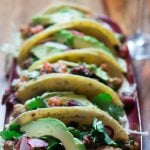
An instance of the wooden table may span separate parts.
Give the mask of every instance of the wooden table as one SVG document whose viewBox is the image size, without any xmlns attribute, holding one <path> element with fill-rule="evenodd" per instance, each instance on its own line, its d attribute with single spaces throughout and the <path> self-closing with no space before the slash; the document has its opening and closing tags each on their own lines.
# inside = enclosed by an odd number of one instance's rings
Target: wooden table
<svg viewBox="0 0 150 150">
<path fill-rule="evenodd" d="M 0 44 L 4 42 L 9 41 L 11 36 L 10 36 L 13 30 L 14 30 L 13 25 L 15 25 L 16 29 L 21 25 L 26 23 L 29 22 L 31 16 L 35 14 L 43 8 L 48 6 L 51 2 L 55 2 L 57 0 L 44 0 L 40 1 L 34 0 L 1 0 L 0 11 Z M 134 7 L 136 0 L 128 1 L 130 0 L 122 0 L 118 1 L 114 0 L 77 0 L 75 1 L 79 3 L 82 5 L 90 7 L 93 11 L 94 12 L 107 14 L 120 24 L 126 34 L 130 34 L 135 28 L 136 22 L 136 18 L 132 18 L 131 14 L 133 13 Z M 143 61 L 133 61 L 136 78 L 138 82 L 138 86 L 140 98 L 140 102 L 142 121 L 143 130 L 146 131 L 145 130 L 150 132 L 150 60 L 145 60 Z M 5 56 L 4 54 L 0 54 L 0 93 L 2 94 L 4 90 L 6 87 L 6 82 L 4 76 L 4 61 Z M 146 136 L 148 137 L 144 137 L 144 144 L 143 146 L 144 150 L 149 150 L 150 148 L 150 136 Z M 150 10 L 150 1 L 148 0 L 147 6 L 146 10 Z M 150 16 L 145 16 L 144 21 L 149 17 Z M 146 29 L 150 26 L 145 26 Z M 69 0 L 72 1 L 74 0 Z"/>
</svg>

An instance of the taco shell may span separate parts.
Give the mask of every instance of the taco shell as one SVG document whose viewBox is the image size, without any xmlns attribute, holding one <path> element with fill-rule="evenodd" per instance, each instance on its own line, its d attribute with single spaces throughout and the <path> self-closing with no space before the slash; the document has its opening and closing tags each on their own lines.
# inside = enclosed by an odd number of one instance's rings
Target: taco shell
<svg viewBox="0 0 150 150">
<path fill-rule="evenodd" d="M 96 96 L 100 93 L 107 93 L 111 95 L 113 103 L 118 105 L 121 106 L 123 105 L 120 99 L 116 93 L 110 88 L 102 83 L 99 82 L 94 79 L 89 79 L 91 78 L 84 77 L 77 75 L 68 74 L 58 73 L 51 73 L 53 74 L 44 75 L 34 80 L 32 80 L 24 84 L 17 90 L 16 95 L 19 100 L 23 103 L 27 100 L 34 97 L 34 96 L 38 96 L 44 92 L 52 91 L 50 92 L 63 91 L 72 91 L 77 94 L 85 95 L 89 100 L 92 100 L 94 96 Z"/>
<path fill-rule="evenodd" d="M 44 108 L 27 112 L 24 113 L 17 117 L 13 122 L 14 123 L 21 125 L 23 125 L 30 122 L 30 121 L 37 120 L 37 119 L 50 117 L 58 119 L 67 124 L 68 123 L 73 121 L 75 122 L 79 122 L 80 125 L 90 125 L 92 122 L 94 118 L 96 118 L 104 123 L 104 125 L 109 126 L 113 129 L 114 133 L 114 135 L 113 139 L 122 140 L 128 140 L 128 136 L 127 134 L 121 125 L 116 121 L 109 115 L 103 111 L 101 110 L 96 110 L 84 108 L 75 107 L 71 108 L 61 107 L 57 107 L 59 108 Z"/>
</svg>

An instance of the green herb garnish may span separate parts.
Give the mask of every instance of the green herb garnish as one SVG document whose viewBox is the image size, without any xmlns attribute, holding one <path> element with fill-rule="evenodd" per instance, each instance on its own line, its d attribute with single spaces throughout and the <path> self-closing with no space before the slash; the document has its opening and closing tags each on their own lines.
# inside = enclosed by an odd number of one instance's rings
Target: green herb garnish
<svg viewBox="0 0 150 150">
<path fill-rule="evenodd" d="M 14 138 L 19 138 L 21 135 L 21 133 L 15 131 L 8 130 L 0 132 L 0 137 L 1 135 L 2 139 L 7 140 L 12 140 Z"/>
<path fill-rule="evenodd" d="M 33 110 L 39 108 L 46 108 L 47 107 L 46 103 L 45 103 L 43 98 L 39 96 L 36 97 L 26 101 L 25 105 L 28 111 L 29 110 Z"/>
<path fill-rule="evenodd" d="M 119 117 L 122 117 L 124 115 L 124 111 L 123 108 L 117 105 L 112 103 L 112 97 L 107 93 L 101 93 L 99 94 L 93 98 L 93 103 L 99 107 L 101 109 L 109 113 L 112 117 L 118 121 L 119 121 Z"/>
<path fill-rule="evenodd" d="M 102 121 L 97 121 L 99 120 L 95 119 L 93 121 L 93 126 L 94 130 L 98 132 L 103 134 L 104 136 L 104 140 L 106 144 L 111 145 L 116 145 L 116 143 L 111 139 L 107 133 L 103 124 Z"/>
</svg>

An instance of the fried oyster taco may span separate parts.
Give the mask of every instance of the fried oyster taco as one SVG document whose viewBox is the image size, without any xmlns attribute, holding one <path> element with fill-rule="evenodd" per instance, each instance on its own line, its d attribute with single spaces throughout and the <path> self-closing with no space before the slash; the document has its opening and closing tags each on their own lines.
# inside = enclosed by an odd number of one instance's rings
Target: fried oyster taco
<svg viewBox="0 0 150 150">
<path fill-rule="evenodd" d="M 122 126 L 106 113 L 100 109 L 99 111 L 91 109 L 77 107 L 71 108 L 59 107 L 57 108 L 47 108 L 35 110 L 23 113 L 14 120 L 9 124 L 8 128 L 1 132 L 0 131 L 0 136 L 5 140 L 4 145 L 4 150 L 9 149 L 16 149 L 22 150 L 22 148 L 27 150 L 31 149 L 52 150 L 92 150 L 115 149 L 121 150 L 130 149 L 128 150 L 136 149 L 135 142 L 134 140 L 130 140 L 128 135 L 125 131 Z"/>
<path fill-rule="evenodd" d="M 85 19 L 86 20 L 77 20 L 61 24 L 55 25 L 51 27 L 49 27 L 43 31 L 30 38 L 23 43 L 20 49 L 18 57 L 18 62 L 23 68 L 27 68 L 34 62 L 38 60 L 48 56 L 66 51 L 85 48 L 95 48 L 99 49 L 113 59 L 117 61 L 115 49 L 119 46 L 119 42 L 118 40 L 111 31 L 105 28 L 100 24 L 94 21 L 89 20 Z"/>
<path fill-rule="evenodd" d="M 123 107 L 123 104 L 118 95 L 110 88 L 102 83 L 90 78 L 84 77 L 77 75 L 68 74 L 64 73 L 50 73 L 52 74 L 45 75 L 38 77 L 35 79 L 27 82 L 23 84 L 19 87 L 15 93 L 15 99 L 12 113 L 10 119 L 15 118 L 20 114 L 27 111 L 39 109 L 43 108 L 60 107 L 82 107 L 91 108 L 94 110 L 99 110 L 99 109 L 103 110 L 113 117 L 116 120 L 123 126 L 127 128 L 129 127 L 129 125 L 128 120 Z M 5 100 L 6 105 L 7 103 L 9 104 L 7 97 L 11 97 L 12 96 L 7 96 Z"/>
</svg>

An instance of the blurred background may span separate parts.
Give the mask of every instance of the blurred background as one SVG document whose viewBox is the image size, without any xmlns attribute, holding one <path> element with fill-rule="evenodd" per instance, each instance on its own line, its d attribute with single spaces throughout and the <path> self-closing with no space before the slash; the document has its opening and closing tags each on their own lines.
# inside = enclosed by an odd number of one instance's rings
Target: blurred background
<svg viewBox="0 0 150 150">
<path fill-rule="evenodd" d="M 72 0 L 68 0 L 69 2 L 73 2 L 81 4 L 81 5 L 90 7 L 93 13 L 94 12 L 100 14 L 104 14 L 109 16 L 118 23 L 119 23 L 126 35 L 131 35 L 137 28 L 137 26 L 139 22 L 140 10 L 140 5 L 142 1 L 143 0 L 118 0 L 120 1 L 112 0 L 93 0 L 95 1 L 89 0 L 75 0 L 77 1 Z M 1 34 L 0 39 L 1 42 L 4 41 L 11 29 L 10 27 L 13 23 L 19 27 L 20 27 L 20 25 L 24 24 L 30 20 L 31 16 L 37 13 L 42 10 L 45 6 L 46 7 L 52 3 L 61 1 L 63 0 L 44 0 L 40 1 L 34 0 L 12 0 L 14 1 L 8 0 L 1 0 L 1 4 L 0 15 L 1 19 L 0 24 L 0 30 Z M 142 21 L 144 25 L 144 30 L 148 32 L 150 31 L 150 29 L 147 23 L 150 23 L 150 0 L 144 0 L 144 8 L 142 13 L 146 14 L 142 16 Z"/>
</svg>

